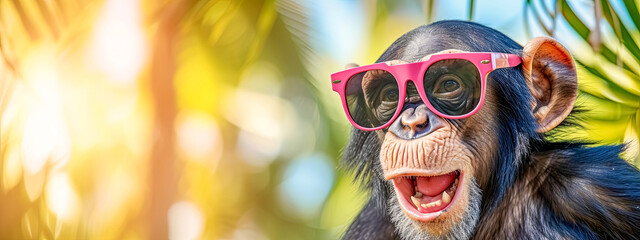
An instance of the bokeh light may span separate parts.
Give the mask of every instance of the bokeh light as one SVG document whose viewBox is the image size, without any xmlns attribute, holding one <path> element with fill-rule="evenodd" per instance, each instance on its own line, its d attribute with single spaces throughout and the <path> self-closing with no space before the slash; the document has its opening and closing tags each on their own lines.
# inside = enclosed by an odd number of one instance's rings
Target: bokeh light
<svg viewBox="0 0 640 240">
<path fill-rule="evenodd" d="M 77 196 L 73 188 L 71 181 L 69 177 L 66 173 L 56 173 L 49 179 L 47 183 L 46 194 L 47 205 L 51 211 L 57 215 L 60 219 L 64 220 L 68 220 L 76 214 L 77 208 L 74 207 L 79 204 Z"/>
<path fill-rule="evenodd" d="M 96 22 L 92 39 L 89 59 L 95 65 L 94 67 L 98 69 L 108 76 L 108 80 L 125 85 L 131 85 L 136 82 L 136 78 L 142 67 L 144 66 L 147 52 L 147 45 L 142 24 L 142 19 L 140 6 L 140 2 L 136 0 L 106 0 L 103 9 L 100 13 Z"/>
<path fill-rule="evenodd" d="M 170 206 L 168 214 L 169 228 L 169 239 L 183 240 L 194 239 L 198 239 L 203 231 L 204 222 L 204 218 L 197 206 L 189 202 L 177 202 Z"/>
<path fill-rule="evenodd" d="M 312 219 L 317 216 L 331 189 L 333 182 L 326 179 L 333 179 L 335 174 L 332 162 L 325 155 L 319 154 L 314 155 L 295 160 L 285 171 L 283 180 L 278 187 L 280 207 L 287 213 L 295 217 Z"/>
<path fill-rule="evenodd" d="M 187 159 L 204 163 L 208 163 L 214 167 L 221 157 L 223 146 L 221 133 L 213 117 L 205 113 L 193 111 L 182 111 L 176 118 L 176 131 L 178 144 L 186 156 Z"/>
</svg>

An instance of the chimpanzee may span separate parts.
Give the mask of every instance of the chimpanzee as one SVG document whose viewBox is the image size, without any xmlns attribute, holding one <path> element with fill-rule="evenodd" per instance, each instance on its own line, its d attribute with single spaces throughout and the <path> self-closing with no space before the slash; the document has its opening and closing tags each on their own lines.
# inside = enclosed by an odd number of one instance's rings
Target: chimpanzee
<svg viewBox="0 0 640 240">
<path fill-rule="evenodd" d="M 640 239 L 640 171 L 620 158 L 623 146 L 595 146 L 591 143 L 575 140 L 559 142 L 547 140 L 551 133 L 561 130 L 576 113 L 572 111 L 577 94 L 576 67 L 570 54 L 560 43 L 549 37 L 536 37 L 523 47 L 498 31 L 475 23 L 459 21 L 442 21 L 414 29 L 400 37 L 382 55 L 375 64 L 366 66 L 348 65 L 346 70 L 332 74 L 332 88 L 340 95 L 347 118 L 355 126 L 343 155 L 343 165 L 354 172 L 371 193 L 371 197 L 344 235 L 343 239 Z"/>
</svg>

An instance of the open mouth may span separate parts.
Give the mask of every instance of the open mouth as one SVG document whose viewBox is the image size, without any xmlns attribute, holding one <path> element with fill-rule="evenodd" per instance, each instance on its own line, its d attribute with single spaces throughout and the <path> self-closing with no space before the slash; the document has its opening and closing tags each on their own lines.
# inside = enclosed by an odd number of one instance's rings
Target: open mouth
<svg viewBox="0 0 640 240">
<path fill-rule="evenodd" d="M 444 174 L 435 176 L 419 176 L 405 175 L 396 177 L 392 179 L 398 199 L 403 210 L 407 213 L 410 218 L 420 221 L 431 221 L 447 211 L 454 203 L 457 199 L 463 174 L 458 170 Z"/>
</svg>

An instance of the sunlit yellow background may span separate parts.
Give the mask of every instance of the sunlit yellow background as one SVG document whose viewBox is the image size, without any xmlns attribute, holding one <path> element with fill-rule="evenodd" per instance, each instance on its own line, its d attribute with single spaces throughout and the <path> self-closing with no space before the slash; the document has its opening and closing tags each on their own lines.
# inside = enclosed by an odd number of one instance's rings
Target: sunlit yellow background
<svg viewBox="0 0 640 240">
<path fill-rule="evenodd" d="M 243 239 L 334 239 L 341 235 L 367 198 L 349 173 L 339 168 L 338 160 L 351 128 L 345 117 L 337 95 L 330 91 L 329 75 L 350 62 L 370 64 L 401 34 L 420 25 L 441 19 L 470 19 L 500 30 L 522 44 L 532 36 L 548 34 L 531 16 L 524 16 L 526 1 L 429 1 L 191 0 L 178 1 L 160 0 L 0 0 L 0 239 L 7 239 Z M 581 85 L 584 101 L 595 100 L 594 106 L 606 106 L 604 115 L 596 111 L 594 126 L 615 126 L 611 130 L 585 133 L 607 143 L 630 142 L 637 137 L 638 101 L 610 93 L 618 90 L 585 73 L 580 73 L 591 86 Z M 594 54 L 588 44 L 579 41 L 564 23 L 554 34 L 585 59 L 592 59 Z M 638 79 L 636 74 L 623 83 L 623 88 L 638 97 Z M 572 3 L 590 23 L 590 5 Z M 640 69 L 634 61 L 631 71 Z M 613 63 L 609 68 L 619 71 Z"/>
</svg>

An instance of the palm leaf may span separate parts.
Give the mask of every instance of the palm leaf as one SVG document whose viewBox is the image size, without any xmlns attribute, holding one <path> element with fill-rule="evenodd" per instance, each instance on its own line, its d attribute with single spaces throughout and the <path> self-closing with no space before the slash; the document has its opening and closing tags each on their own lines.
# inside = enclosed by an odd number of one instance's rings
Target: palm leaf
<svg viewBox="0 0 640 240">
<path fill-rule="evenodd" d="M 612 7 L 608 1 L 602 1 L 603 14 L 611 26 L 613 26 L 613 29 L 616 35 L 619 39 L 624 45 L 628 51 L 630 51 L 633 57 L 640 63 L 640 49 L 636 42 L 630 34 L 629 31 L 618 16 L 618 15 Z"/>
<path fill-rule="evenodd" d="M 640 29 L 640 13 L 637 6 L 636 1 L 632 0 L 623 0 L 623 2 L 633 23 L 634 23 L 635 29 Z"/>
</svg>

